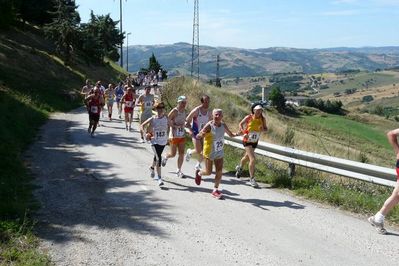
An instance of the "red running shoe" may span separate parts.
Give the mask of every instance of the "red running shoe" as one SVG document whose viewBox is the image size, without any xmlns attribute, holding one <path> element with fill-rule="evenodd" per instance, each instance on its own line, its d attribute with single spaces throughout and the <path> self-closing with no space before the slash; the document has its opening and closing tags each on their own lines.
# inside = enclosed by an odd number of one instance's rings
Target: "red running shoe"
<svg viewBox="0 0 399 266">
<path fill-rule="evenodd" d="M 219 190 L 214 190 L 212 193 L 212 195 L 214 198 L 221 199 L 223 195 L 222 194 Z"/>
<path fill-rule="evenodd" d="M 195 183 L 198 185 L 202 184 L 201 183 L 201 176 L 199 175 L 200 171 L 201 170 L 196 170 L 195 173 Z"/>
</svg>

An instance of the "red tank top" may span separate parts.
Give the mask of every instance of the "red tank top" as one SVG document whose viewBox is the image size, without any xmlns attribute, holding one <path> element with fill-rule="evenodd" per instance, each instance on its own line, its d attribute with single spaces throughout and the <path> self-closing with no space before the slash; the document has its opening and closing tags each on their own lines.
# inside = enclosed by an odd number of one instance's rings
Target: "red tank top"
<svg viewBox="0 0 399 266">
<path fill-rule="evenodd" d="M 100 103 L 99 99 L 92 98 L 89 103 L 89 109 L 90 113 L 95 114 L 99 114 L 100 112 Z"/>
</svg>

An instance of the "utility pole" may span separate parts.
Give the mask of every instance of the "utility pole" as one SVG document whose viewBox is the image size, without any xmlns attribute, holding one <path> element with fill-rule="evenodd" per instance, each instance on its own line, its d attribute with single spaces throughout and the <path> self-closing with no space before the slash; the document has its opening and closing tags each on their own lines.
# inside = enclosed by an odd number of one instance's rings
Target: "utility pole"
<svg viewBox="0 0 399 266">
<path fill-rule="evenodd" d="M 129 48 L 128 49 L 129 45 L 129 35 L 131 35 L 131 32 L 130 32 L 125 36 L 127 36 L 127 40 L 126 55 L 126 71 L 129 72 L 129 58 L 128 54 Z"/>
<path fill-rule="evenodd" d="M 120 65 L 122 69 L 123 67 L 123 38 L 120 45 Z M 120 23 L 119 21 L 120 25 L 120 33 L 123 34 L 122 25 L 122 0 L 120 0 Z"/>
<path fill-rule="evenodd" d="M 199 80 L 199 0 L 194 0 L 194 7 L 193 28 L 193 32 L 192 47 L 192 51 L 191 72 L 191 77 L 194 77 L 195 72 L 197 72 L 197 80 Z"/>
<path fill-rule="evenodd" d="M 221 87 L 220 72 L 220 56 L 218 53 L 217 58 L 217 62 L 216 73 L 216 77 L 215 86 L 220 88 Z"/>
</svg>

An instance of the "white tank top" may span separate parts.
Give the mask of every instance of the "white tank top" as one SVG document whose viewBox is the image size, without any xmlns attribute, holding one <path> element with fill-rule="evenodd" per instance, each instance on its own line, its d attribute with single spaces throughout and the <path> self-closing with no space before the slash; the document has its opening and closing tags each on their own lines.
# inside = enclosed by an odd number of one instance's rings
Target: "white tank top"
<svg viewBox="0 0 399 266">
<path fill-rule="evenodd" d="M 171 136 L 169 137 L 174 138 L 183 138 L 185 134 L 185 127 L 186 111 L 184 110 L 183 112 L 179 112 L 177 108 L 172 109 L 177 111 L 177 114 L 174 120 L 174 124 L 170 133 Z"/>
<path fill-rule="evenodd" d="M 167 136 L 168 122 L 167 115 L 166 117 L 165 115 L 160 118 L 153 116 L 152 124 L 154 136 L 153 142 L 151 143 L 161 145 L 166 145 L 167 143 Z"/>
<path fill-rule="evenodd" d="M 205 115 L 201 113 L 200 109 L 198 109 L 198 115 L 197 120 L 199 129 L 198 127 L 199 132 L 206 124 L 207 123 L 209 122 L 209 110 L 207 111 Z"/>
</svg>

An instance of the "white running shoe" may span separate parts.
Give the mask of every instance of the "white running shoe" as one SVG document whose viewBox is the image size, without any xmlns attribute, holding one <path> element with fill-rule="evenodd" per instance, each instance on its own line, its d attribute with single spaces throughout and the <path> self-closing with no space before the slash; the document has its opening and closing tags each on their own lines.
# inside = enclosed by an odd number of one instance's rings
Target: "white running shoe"
<svg viewBox="0 0 399 266">
<path fill-rule="evenodd" d="M 184 178 L 185 176 L 181 171 L 177 171 L 177 173 L 176 173 L 178 178 Z"/>
<path fill-rule="evenodd" d="M 190 161 L 190 160 L 192 156 L 192 150 L 191 149 L 187 149 L 185 157 L 185 159 L 187 162 Z"/>
<path fill-rule="evenodd" d="M 250 185 L 255 188 L 258 188 L 259 187 L 256 181 L 255 182 L 255 178 L 251 178 L 249 181 Z"/>
<path fill-rule="evenodd" d="M 374 227 L 379 234 L 386 234 L 387 232 L 385 228 L 384 227 L 384 223 L 379 223 L 375 221 L 375 217 L 373 216 L 372 216 L 368 218 L 369 223 Z"/>
<path fill-rule="evenodd" d="M 161 177 L 158 177 L 158 184 L 160 187 L 164 185 L 164 183 Z"/>
</svg>

